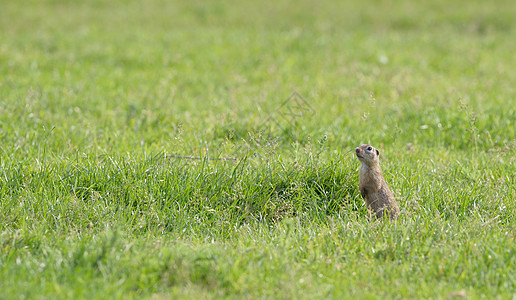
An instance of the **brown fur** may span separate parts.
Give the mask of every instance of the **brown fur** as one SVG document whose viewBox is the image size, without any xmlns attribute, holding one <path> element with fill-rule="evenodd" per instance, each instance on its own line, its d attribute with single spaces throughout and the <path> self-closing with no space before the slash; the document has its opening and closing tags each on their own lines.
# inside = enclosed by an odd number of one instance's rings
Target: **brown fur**
<svg viewBox="0 0 516 300">
<path fill-rule="evenodd" d="M 375 215 L 376 218 L 381 218 L 385 214 L 389 214 L 392 219 L 397 219 L 400 212 L 398 204 L 395 199 L 393 194 L 390 190 L 385 181 L 380 167 L 379 160 L 380 152 L 375 148 L 369 145 L 361 144 L 356 150 L 357 157 L 361 163 L 359 174 L 359 186 L 360 192 L 365 201 L 370 213 Z"/>
</svg>

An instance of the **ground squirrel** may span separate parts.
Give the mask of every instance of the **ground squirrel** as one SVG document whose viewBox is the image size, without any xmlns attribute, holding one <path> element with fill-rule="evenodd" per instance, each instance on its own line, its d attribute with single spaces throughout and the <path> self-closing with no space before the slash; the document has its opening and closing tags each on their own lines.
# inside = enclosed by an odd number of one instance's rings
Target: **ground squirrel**
<svg viewBox="0 0 516 300">
<path fill-rule="evenodd" d="M 388 213 L 391 217 L 391 219 L 396 219 L 399 215 L 399 207 L 395 199 L 393 194 L 388 187 L 383 177 L 379 162 L 379 158 L 380 152 L 375 148 L 369 145 L 361 144 L 356 150 L 356 155 L 361 163 L 359 174 L 359 186 L 360 192 L 365 201 L 368 208 L 372 214 L 379 218 Z"/>
</svg>

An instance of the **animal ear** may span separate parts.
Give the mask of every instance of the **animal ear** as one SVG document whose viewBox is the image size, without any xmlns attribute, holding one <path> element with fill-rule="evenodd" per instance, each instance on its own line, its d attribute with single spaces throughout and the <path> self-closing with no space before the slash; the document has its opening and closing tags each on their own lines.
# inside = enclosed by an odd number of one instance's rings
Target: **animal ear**
<svg viewBox="0 0 516 300">
<path fill-rule="evenodd" d="M 379 150 L 377 148 L 376 151 L 377 156 L 381 155 L 380 154 Z"/>
</svg>

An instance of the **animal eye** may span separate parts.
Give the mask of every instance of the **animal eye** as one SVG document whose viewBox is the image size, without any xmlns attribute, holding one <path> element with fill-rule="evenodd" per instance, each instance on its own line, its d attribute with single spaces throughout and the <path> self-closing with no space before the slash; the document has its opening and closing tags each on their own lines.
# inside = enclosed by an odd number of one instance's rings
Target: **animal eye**
<svg viewBox="0 0 516 300">
<path fill-rule="evenodd" d="M 366 149 L 369 151 L 373 150 L 372 149 L 372 147 L 370 146 Z"/>
</svg>

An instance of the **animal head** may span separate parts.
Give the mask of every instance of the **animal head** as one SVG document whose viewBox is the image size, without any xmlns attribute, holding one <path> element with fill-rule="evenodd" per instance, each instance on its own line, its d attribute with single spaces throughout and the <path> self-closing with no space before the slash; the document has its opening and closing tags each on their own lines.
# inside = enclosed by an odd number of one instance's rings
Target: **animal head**
<svg viewBox="0 0 516 300">
<path fill-rule="evenodd" d="M 356 148 L 356 155 L 359 160 L 363 163 L 368 164 L 366 165 L 371 165 L 378 162 L 380 153 L 379 150 L 370 145 L 366 144 L 361 144 L 360 146 Z"/>
</svg>

